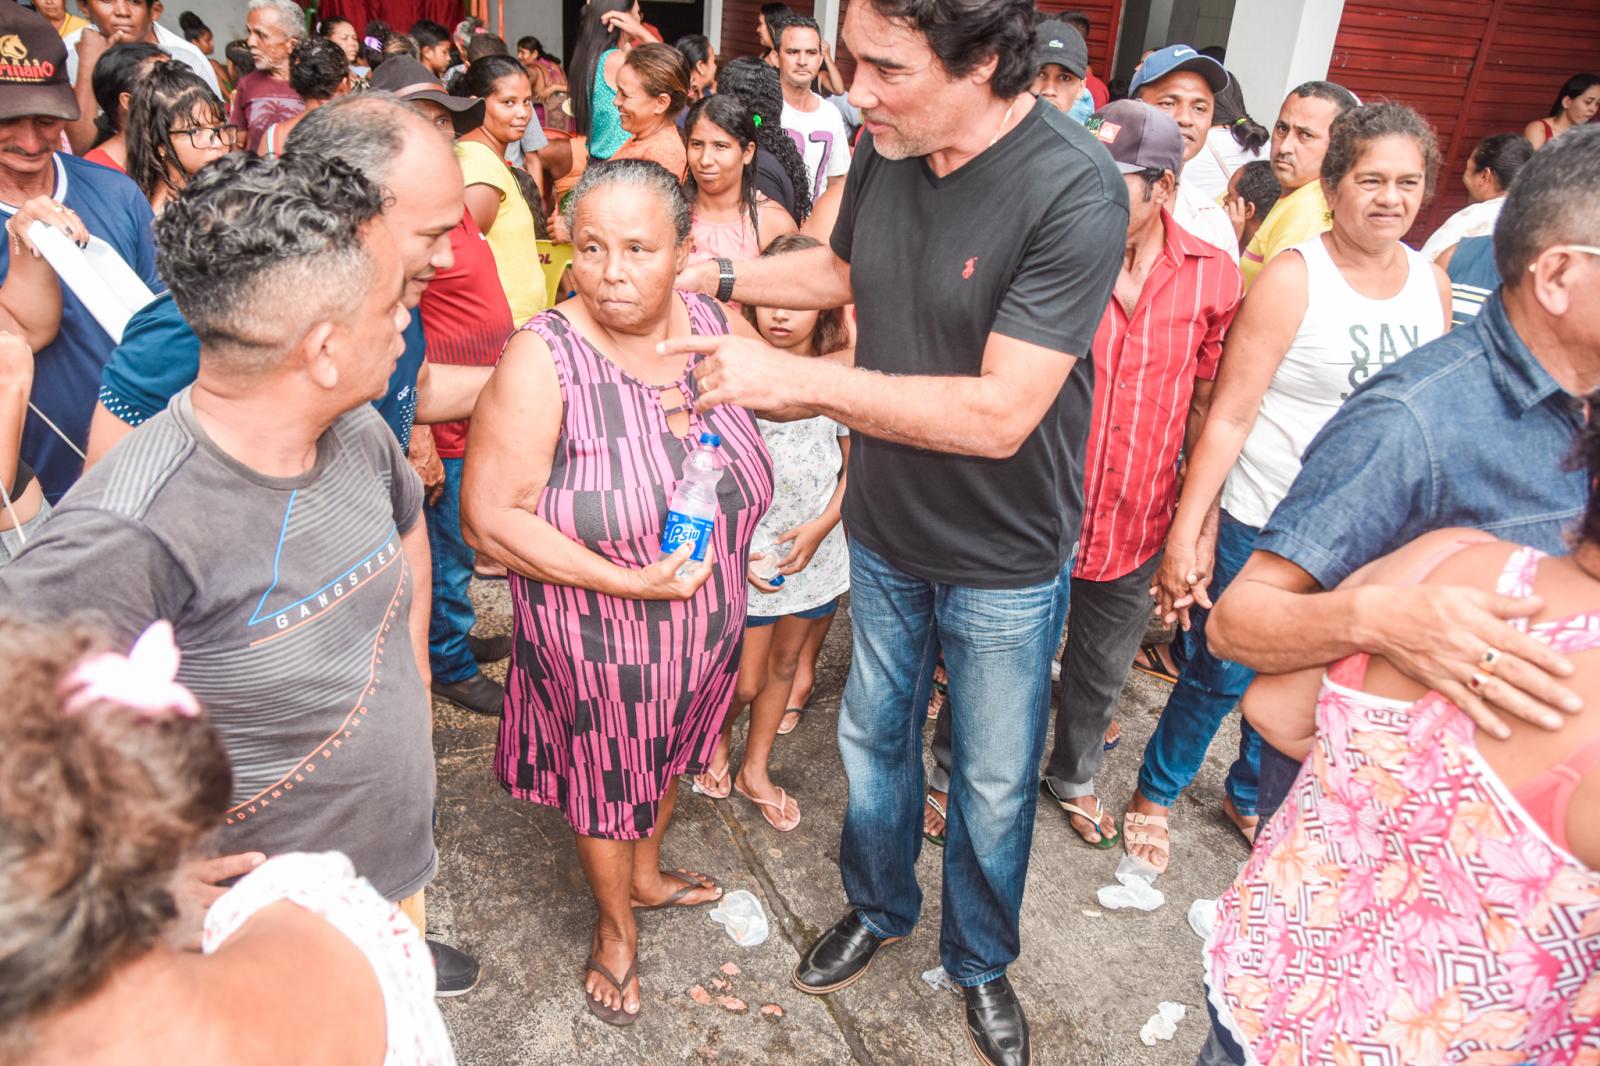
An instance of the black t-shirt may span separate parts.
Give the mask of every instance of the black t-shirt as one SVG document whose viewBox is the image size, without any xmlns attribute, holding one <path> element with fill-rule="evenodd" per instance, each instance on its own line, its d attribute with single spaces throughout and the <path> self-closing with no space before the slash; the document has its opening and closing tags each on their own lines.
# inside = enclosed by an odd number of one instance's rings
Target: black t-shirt
<svg viewBox="0 0 1600 1066">
<path fill-rule="evenodd" d="M 831 245 L 850 264 L 859 332 L 856 365 L 888 374 L 978 376 L 991 332 L 1079 357 L 1052 407 L 1012 458 L 996 460 L 932 452 L 855 434 L 843 513 L 851 536 L 904 572 L 932 581 L 970 587 L 1017 588 L 1055 580 L 1078 540 L 1083 504 L 1083 462 L 1093 398 L 1092 341 L 1109 299 L 1125 246 L 1128 215 L 1126 185 L 1109 156 L 1092 135 L 1042 100 L 1021 123 L 990 149 L 943 178 L 935 177 L 924 159 L 889 160 L 877 155 L 867 134 L 856 151 Z"/>
<path fill-rule="evenodd" d="M 758 146 L 755 157 L 757 190 L 784 208 L 797 223 L 801 221 L 797 208 L 797 197 L 793 182 L 780 161 L 764 148 Z"/>
</svg>

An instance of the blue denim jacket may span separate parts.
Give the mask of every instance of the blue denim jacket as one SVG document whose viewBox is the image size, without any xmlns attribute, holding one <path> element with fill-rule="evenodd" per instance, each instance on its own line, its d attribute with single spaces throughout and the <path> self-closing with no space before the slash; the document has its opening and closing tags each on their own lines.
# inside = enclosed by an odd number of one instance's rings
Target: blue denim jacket
<svg viewBox="0 0 1600 1066">
<path fill-rule="evenodd" d="M 1311 442 L 1296 480 L 1255 544 L 1300 566 L 1324 588 L 1333 588 L 1354 570 L 1427 532 L 1450 527 L 1474 528 L 1554 554 L 1569 550 L 1564 536 L 1583 511 L 1587 495 L 1584 473 L 1565 467 L 1582 421 L 1580 400 L 1567 394 L 1535 359 L 1514 329 L 1497 291 L 1476 318 L 1390 365 L 1358 389 Z"/>
</svg>

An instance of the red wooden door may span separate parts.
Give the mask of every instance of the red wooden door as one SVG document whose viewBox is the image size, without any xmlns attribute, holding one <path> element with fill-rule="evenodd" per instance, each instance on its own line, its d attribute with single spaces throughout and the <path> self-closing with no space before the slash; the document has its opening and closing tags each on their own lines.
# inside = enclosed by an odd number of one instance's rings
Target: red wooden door
<svg viewBox="0 0 1600 1066">
<path fill-rule="evenodd" d="M 1409 237 L 1417 244 L 1468 199 L 1460 180 L 1471 151 L 1483 137 L 1500 132 L 1520 133 L 1530 120 L 1544 115 L 1561 84 L 1573 73 L 1600 70 L 1600 0 L 1410 0 L 1403 4 L 1346 0 L 1330 63 L 1329 78 L 1352 89 L 1365 103 L 1390 100 L 1408 104 L 1427 116 L 1437 131 L 1444 163 L 1436 196 L 1421 214 Z"/>
</svg>

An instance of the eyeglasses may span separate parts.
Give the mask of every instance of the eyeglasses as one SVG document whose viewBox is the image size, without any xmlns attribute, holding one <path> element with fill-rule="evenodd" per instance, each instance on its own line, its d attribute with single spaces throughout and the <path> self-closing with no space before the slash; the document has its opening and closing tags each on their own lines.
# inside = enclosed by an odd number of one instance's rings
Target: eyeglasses
<svg viewBox="0 0 1600 1066">
<path fill-rule="evenodd" d="M 233 125 L 222 125 L 215 127 L 200 127 L 183 130 L 171 130 L 173 136 L 186 135 L 192 147 L 198 151 L 220 146 L 232 149 L 238 145 L 240 129 Z"/>
<path fill-rule="evenodd" d="M 1583 254 L 1600 257 L 1600 246 L 1577 244 L 1559 244 L 1546 249 L 1544 255 L 1553 252 L 1563 252 Z M 1528 272 L 1534 272 L 1537 264 L 1533 263 L 1528 266 Z"/>
</svg>

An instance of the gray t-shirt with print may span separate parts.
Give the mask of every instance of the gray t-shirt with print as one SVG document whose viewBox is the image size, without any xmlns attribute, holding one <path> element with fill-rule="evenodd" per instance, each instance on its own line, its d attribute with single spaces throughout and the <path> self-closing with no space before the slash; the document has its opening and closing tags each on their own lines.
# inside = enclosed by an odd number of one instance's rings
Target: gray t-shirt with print
<svg viewBox="0 0 1600 1066">
<path fill-rule="evenodd" d="M 0 605 L 56 616 L 95 611 L 127 642 L 159 618 L 172 621 L 182 658 L 178 678 L 193 690 L 226 743 L 236 781 L 217 847 L 226 852 L 342 851 L 382 894 L 397 901 L 430 881 L 438 864 L 431 828 L 435 781 L 428 703 L 406 625 L 414 584 L 400 541 L 418 520 L 422 487 L 381 417 L 366 403 L 340 417 L 319 440 L 314 468 L 298 478 L 268 478 L 235 461 L 212 442 L 196 420 L 187 388 L 162 412 L 142 425 L 76 484 L 27 548 L 0 573 Z"/>
</svg>

